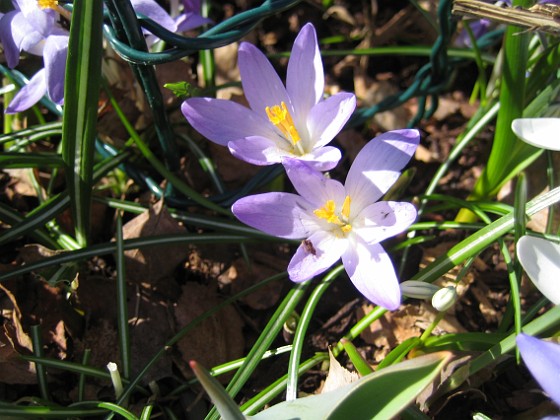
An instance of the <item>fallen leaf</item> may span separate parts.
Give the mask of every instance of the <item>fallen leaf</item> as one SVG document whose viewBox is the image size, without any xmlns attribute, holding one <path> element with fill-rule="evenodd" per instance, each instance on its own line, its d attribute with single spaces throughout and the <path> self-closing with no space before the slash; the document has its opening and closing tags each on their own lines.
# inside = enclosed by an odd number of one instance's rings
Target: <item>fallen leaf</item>
<svg viewBox="0 0 560 420">
<path fill-rule="evenodd" d="M 356 381 L 360 377 L 358 373 L 350 371 L 341 365 L 329 349 L 329 370 L 326 378 L 322 388 L 320 392 L 321 394 L 329 392 L 346 385 Z"/>
<path fill-rule="evenodd" d="M 160 280 L 171 275 L 177 267 L 187 256 L 187 246 L 176 245 L 166 246 L 159 246 L 125 251 L 127 280 L 136 283 L 145 282 L 156 286 Z M 146 237 L 169 234 L 186 234 L 186 229 L 170 216 L 161 200 L 148 210 L 137 216 L 123 226 L 123 239 Z"/>
<path fill-rule="evenodd" d="M 228 305 L 196 326 L 181 340 L 176 344 L 181 356 L 183 366 L 178 367 L 185 368 L 189 360 L 197 360 L 200 364 L 210 368 L 219 364 L 242 357 L 244 349 L 243 322 L 233 306 Z M 206 286 L 193 282 L 187 282 L 182 289 L 182 294 L 174 308 L 175 317 L 178 329 L 184 327 L 197 317 L 219 304 L 221 300 L 217 294 L 215 287 Z M 192 376 L 189 369 L 181 369 L 187 376 Z"/>
</svg>

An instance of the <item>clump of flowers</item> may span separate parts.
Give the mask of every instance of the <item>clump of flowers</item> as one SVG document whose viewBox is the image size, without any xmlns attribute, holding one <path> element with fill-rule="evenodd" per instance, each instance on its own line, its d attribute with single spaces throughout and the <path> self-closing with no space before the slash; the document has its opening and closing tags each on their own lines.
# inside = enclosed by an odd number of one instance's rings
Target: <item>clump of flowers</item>
<svg viewBox="0 0 560 420">
<path fill-rule="evenodd" d="M 19 63 L 20 54 L 22 51 L 43 57 L 44 65 L 30 80 L 28 84 L 22 87 L 12 100 L 6 109 L 6 113 L 15 113 L 24 111 L 35 105 L 45 94 L 57 105 L 62 105 L 64 100 L 64 83 L 69 37 L 68 31 L 60 25 L 60 16 L 71 19 L 70 13 L 59 5 L 57 0 L 14 0 L 15 10 L 0 16 L 0 42 L 3 46 L 8 67 L 15 68 Z M 130 0 L 136 12 L 146 16 L 172 32 L 191 29 L 209 21 L 197 13 L 200 9 L 200 3 L 192 0 L 185 0 L 184 13 L 174 19 L 154 0 Z M 199 8 L 195 10 L 190 8 Z"/>
<path fill-rule="evenodd" d="M 233 155 L 254 165 L 268 165 L 281 162 L 286 158 L 293 158 L 305 161 L 317 170 L 325 171 L 334 168 L 341 157 L 339 149 L 327 145 L 343 127 L 355 109 L 356 103 L 354 94 L 342 92 L 324 99 L 324 74 L 315 29 L 311 24 L 306 24 L 301 30 L 294 43 L 287 69 L 286 87 L 264 54 L 251 44 L 242 42 L 238 54 L 238 61 L 244 93 L 249 103 L 250 109 L 233 101 L 208 98 L 189 98 L 182 104 L 182 113 L 196 130 L 213 142 L 228 147 Z"/>
<path fill-rule="evenodd" d="M 340 259 L 355 287 L 369 300 L 390 310 L 396 309 L 400 305 L 401 294 L 396 274 L 392 262 L 380 243 L 385 239 L 400 233 L 413 223 L 417 215 L 415 207 L 411 203 L 379 200 L 400 175 L 400 171 L 408 162 L 419 144 L 419 133 L 415 130 L 398 130 L 385 133 L 373 139 L 359 152 L 350 169 L 345 184 L 327 177 L 303 161 L 285 158 L 284 164 L 289 178 L 298 194 L 273 192 L 246 197 L 238 200 L 231 208 L 238 219 L 251 226 L 272 235 L 288 239 L 298 239 L 303 241 L 288 265 L 289 278 L 295 282 L 305 281 L 325 271 Z"/>
</svg>

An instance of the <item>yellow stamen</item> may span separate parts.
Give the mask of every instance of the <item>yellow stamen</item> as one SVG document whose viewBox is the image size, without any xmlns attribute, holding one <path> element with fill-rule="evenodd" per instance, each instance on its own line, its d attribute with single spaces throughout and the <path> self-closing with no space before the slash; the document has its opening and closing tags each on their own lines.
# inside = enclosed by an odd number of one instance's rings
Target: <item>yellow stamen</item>
<svg viewBox="0 0 560 420">
<path fill-rule="evenodd" d="M 352 226 L 349 222 L 350 210 L 350 205 L 351 201 L 350 196 L 346 196 L 341 211 L 340 215 L 342 219 L 335 213 L 336 207 L 334 200 L 328 200 L 323 207 L 317 209 L 312 212 L 319 218 L 325 220 L 329 223 L 331 223 L 339 227 L 342 232 L 346 234 L 352 230 Z"/>
<path fill-rule="evenodd" d="M 39 8 L 44 9 L 51 8 L 49 9 L 57 10 L 58 5 L 58 1 L 56 0 L 37 0 L 37 4 Z"/>
<path fill-rule="evenodd" d="M 282 133 L 294 146 L 302 140 L 295 126 L 292 118 L 287 108 L 286 104 L 282 101 L 280 105 L 275 105 L 271 107 L 266 107 L 266 112 L 269 119 Z"/>
<path fill-rule="evenodd" d="M 328 200 L 322 208 L 316 209 L 313 213 L 319 218 L 327 220 L 327 222 L 335 224 L 340 226 L 344 224 L 335 213 L 335 204 L 333 200 Z"/>
<path fill-rule="evenodd" d="M 341 212 L 343 217 L 347 220 L 349 219 L 350 215 L 350 205 L 351 201 L 350 196 L 346 196 L 342 207 L 342 211 Z"/>
</svg>

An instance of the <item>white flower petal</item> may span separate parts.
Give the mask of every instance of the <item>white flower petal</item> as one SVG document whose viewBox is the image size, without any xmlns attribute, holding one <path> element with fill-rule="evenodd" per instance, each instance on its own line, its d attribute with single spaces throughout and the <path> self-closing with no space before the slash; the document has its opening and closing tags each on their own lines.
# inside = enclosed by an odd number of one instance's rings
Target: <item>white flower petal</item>
<svg viewBox="0 0 560 420">
<path fill-rule="evenodd" d="M 560 149 L 560 118 L 522 118 L 520 119 L 515 119 L 512 123 L 512 130 L 518 137 L 527 143 L 534 146 L 545 149 L 559 151 Z"/>
<path fill-rule="evenodd" d="M 517 244 L 517 255 L 522 266 L 531 280 L 543 295 L 556 305 L 560 304 L 560 245 L 554 243 L 545 239 L 528 236 L 527 235 L 520 238 Z"/>
</svg>

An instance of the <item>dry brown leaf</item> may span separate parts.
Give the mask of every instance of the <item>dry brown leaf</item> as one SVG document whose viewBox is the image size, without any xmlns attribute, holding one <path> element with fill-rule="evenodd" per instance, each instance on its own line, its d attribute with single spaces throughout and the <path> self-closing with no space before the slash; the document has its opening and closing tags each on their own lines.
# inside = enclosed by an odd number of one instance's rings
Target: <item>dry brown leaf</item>
<svg viewBox="0 0 560 420">
<path fill-rule="evenodd" d="M 337 360 L 329 348 L 329 370 L 326 378 L 320 392 L 322 394 L 327 392 L 332 391 L 356 381 L 360 378 L 359 373 L 350 371 L 341 365 Z"/>
<path fill-rule="evenodd" d="M 209 147 L 212 159 L 216 164 L 217 171 L 224 182 L 228 184 L 228 186 L 233 188 L 242 186 L 251 178 L 257 174 L 260 169 L 258 166 L 249 164 L 234 157 L 231 154 L 227 148 L 210 142 Z"/>
<path fill-rule="evenodd" d="M 11 384 L 35 384 L 37 379 L 36 374 L 35 365 L 20 358 L 18 353 L 14 348 L 11 341 L 8 337 L 9 333 L 5 330 L 0 335 L 0 383 Z"/>
<path fill-rule="evenodd" d="M 182 357 L 179 367 L 183 368 L 190 360 L 195 360 L 204 366 L 211 367 L 242 356 L 244 348 L 243 323 L 237 312 L 232 306 L 228 305 L 209 318 L 206 319 L 192 330 L 176 345 Z M 187 282 L 182 289 L 182 294 L 174 309 L 175 317 L 178 329 L 185 326 L 198 316 L 219 304 L 221 300 L 218 296 L 214 287 L 206 286 L 193 282 Z M 185 374 L 191 376 L 190 369 L 182 369 Z"/>
<path fill-rule="evenodd" d="M 386 313 L 362 332 L 361 336 L 368 344 L 372 344 L 379 348 L 375 352 L 374 357 L 375 361 L 379 362 L 395 347 L 411 337 L 419 337 L 422 333 L 435 319 L 438 313 L 430 304 L 421 301 L 420 304 L 406 304 L 401 306 L 398 310 Z M 437 335 L 445 333 L 457 333 L 466 331 L 456 319 L 452 313 L 448 312 L 443 319 L 438 324 L 433 333 Z M 358 311 L 358 317 L 363 317 L 373 309 L 373 306 L 368 304 L 361 307 Z"/>
<path fill-rule="evenodd" d="M 231 284 L 231 293 L 235 294 L 269 277 L 279 273 L 282 269 L 265 264 L 259 260 L 259 253 L 255 253 L 251 255 L 251 264 L 250 268 L 242 258 L 235 260 L 229 268 L 217 278 L 221 285 Z M 243 298 L 242 301 L 253 309 L 262 310 L 272 307 L 278 300 L 283 287 L 283 281 L 278 281 L 270 283 L 251 294 Z M 285 270 L 286 265 L 283 262 Z"/>
<path fill-rule="evenodd" d="M 222 85 L 227 83 L 238 82 L 240 79 L 239 69 L 237 65 L 237 53 L 239 45 L 238 43 L 233 43 L 214 50 L 214 56 L 216 69 L 216 85 Z M 242 95 L 243 92 L 240 86 L 233 86 L 223 89 L 219 89 L 216 94 L 217 99 L 231 99 L 233 95 Z M 198 80 L 203 80 L 200 76 Z"/>
<path fill-rule="evenodd" d="M 19 356 L 20 352 L 32 352 L 32 343 L 30 338 L 23 330 L 21 323 L 21 313 L 15 297 L 7 288 L 0 284 L 0 288 L 11 303 L 12 307 L 10 312 L 8 306 L 2 303 L 2 314 L 6 319 L 3 330 L 0 334 L 0 382 L 11 384 L 32 384 L 36 382 L 35 369 L 35 365 L 23 360 Z"/>
<path fill-rule="evenodd" d="M 375 105 L 388 97 L 395 95 L 399 90 L 395 84 L 389 80 L 373 80 L 361 72 L 355 71 L 354 82 L 356 96 L 360 99 L 365 106 L 371 106 Z M 411 116 L 409 110 L 404 106 L 399 106 L 388 111 L 377 113 L 373 116 L 373 121 L 384 131 L 406 128 Z"/>
<path fill-rule="evenodd" d="M 155 286 L 162 279 L 171 275 L 176 268 L 187 256 L 187 246 L 173 245 L 171 246 L 159 246 L 125 251 L 127 280 L 138 283 L 146 282 Z M 123 238 L 127 239 L 169 234 L 179 234 L 186 233 L 186 229 L 173 219 L 163 205 L 163 201 L 159 201 L 153 207 L 131 220 L 123 226 Z"/>
</svg>

